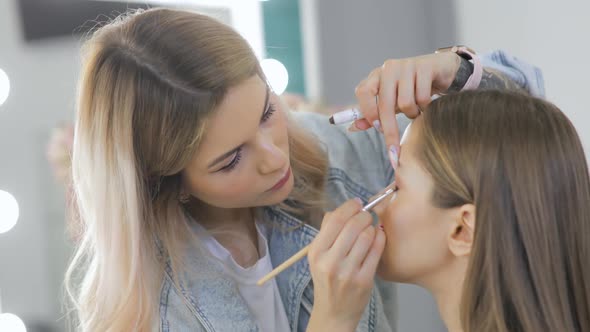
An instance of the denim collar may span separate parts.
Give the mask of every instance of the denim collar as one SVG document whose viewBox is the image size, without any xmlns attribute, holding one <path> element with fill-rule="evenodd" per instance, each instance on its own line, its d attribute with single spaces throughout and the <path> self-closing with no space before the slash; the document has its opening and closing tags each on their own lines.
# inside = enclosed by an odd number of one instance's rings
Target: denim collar
<svg viewBox="0 0 590 332">
<path fill-rule="evenodd" d="M 219 263 L 203 253 L 198 249 L 191 249 L 185 259 L 185 264 L 190 267 L 190 271 L 200 271 L 197 278 L 194 273 L 187 272 L 183 275 L 179 291 L 187 301 L 190 310 L 208 331 L 231 331 L 237 328 L 241 331 L 260 331 L 244 300 L 239 293 L 237 285 L 231 277 L 225 273 Z M 277 266 L 311 242 L 317 233 L 317 230 L 276 207 L 267 207 L 262 210 L 264 215 L 271 227 L 264 227 L 268 241 L 268 248 L 273 267 Z M 307 259 L 302 259 L 275 278 L 285 309 L 291 330 L 295 330 L 298 319 L 301 299 L 303 292 L 312 279 Z M 165 271 L 172 280 L 172 274 L 169 263 Z M 231 313 L 226 312 L 231 307 Z M 227 319 L 229 313 L 232 319 Z"/>
</svg>

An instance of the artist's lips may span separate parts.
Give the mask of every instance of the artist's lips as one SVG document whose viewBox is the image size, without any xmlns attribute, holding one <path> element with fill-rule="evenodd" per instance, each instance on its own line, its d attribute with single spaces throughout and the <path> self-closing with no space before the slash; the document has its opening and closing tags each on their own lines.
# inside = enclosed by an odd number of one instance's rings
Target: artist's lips
<svg viewBox="0 0 590 332">
<path fill-rule="evenodd" d="M 290 177 L 291 173 L 291 168 L 289 167 L 284 176 L 271 188 L 267 191 L 276 191 L 282 188 L 288 181 Z"/>
</svg>

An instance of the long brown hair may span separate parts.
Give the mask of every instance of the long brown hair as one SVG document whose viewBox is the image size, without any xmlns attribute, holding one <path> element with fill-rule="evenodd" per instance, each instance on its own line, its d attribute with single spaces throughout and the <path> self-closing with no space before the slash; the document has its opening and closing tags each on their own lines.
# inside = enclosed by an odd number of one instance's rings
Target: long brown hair
<svg viewBox="0 0 590 332">
<path fill-rule="evenodd" d="M 113 331 L 150 330 L 157 316 L 158 293 L 166 259 L 170 261 L 173 270 L 183 269 L 182 255 L 189 239 L 187 222 L 179 200 L 181 189 L 181 172 L 192 158 L 201 140 L 207 120 L 223 99 L 230 88 L 255 75 L 264 79 L 258 60 L 245 40 L 231 28 L 209 17 L 195 13 L 165 9 L 154 9 L 125 14 L 95 32 L 84 46 L 84 60 L 80 81 L 78 107 L 73 156 L 73 176 L 76 199 L 83 230 L 82 237 L 66 277 L 66 288 L 77 313 L 78 329 L 85 331 Z M 289 134 L 292 165 L 296 186 L 290 198 L 303 207 L 315 206 L 322 191 L 327 158 L 311 136 L 289 123 Z"/>
<path fill-rule="evenodd" d="M 434 101 L 424 113 L 419 156 L 424 167 L 434 177 L 433 203 L 439 207 L 448 208 L 470 203 L 476 205 L 476 222 L 473 246 L 463 291 L 461 309 L 461 318 L 464 331 L 518 331 L 529 332 L 552 331 L 590 331 L 590 181 L 586 158 L 579 138 L 573 125 L 557 107 L 543 100 L 521 94 L 496 91 L 475 91 L 446 96 Z"/>
</svg>

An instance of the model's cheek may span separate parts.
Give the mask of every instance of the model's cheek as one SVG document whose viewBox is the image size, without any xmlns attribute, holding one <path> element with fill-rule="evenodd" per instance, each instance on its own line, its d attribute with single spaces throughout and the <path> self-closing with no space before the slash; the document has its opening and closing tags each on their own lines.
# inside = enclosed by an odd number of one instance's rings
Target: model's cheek
<svg viewBox="0 0 590 332">
<path fill-rule="evenodd" d="M 377 215 L 379 219 L 379 223 L 383 225 L 385 233 L 389 237 L 396 237 L 403 236 L 407 231 L 410 226 L 413 213 L 412 208 L 408 209 L 408 206 L 403 204 L 398 198 L 396 200 L 389 202 L 385 208 L 378 210 Z"/>
</svg>

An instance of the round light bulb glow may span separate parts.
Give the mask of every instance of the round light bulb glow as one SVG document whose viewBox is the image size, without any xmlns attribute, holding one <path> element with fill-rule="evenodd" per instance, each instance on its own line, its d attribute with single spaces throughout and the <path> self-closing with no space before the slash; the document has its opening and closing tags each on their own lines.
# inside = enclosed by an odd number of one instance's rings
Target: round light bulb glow
<svg viewBox="0 0 590 332">
<path fill-rule="evenodd" d="M 0 106 L 7 100 L 10 90 L 10 82 L 7 74 L 1 69 L 0 70 Z"/>
<path fill-rule="evenodd" d="M 288 72 L 285 66 L 278 60 L 269 58 L 261 61 L 261 67 L 273 90 L 277 95 L 281 95 L 285 90 L 288 84 L 289 77 Z"/>
<path fill-rule="evenodd" d="M 19 208 L 18 203 L 14 197 L 14 196 L 7 192 L 0 189 L 0 233 L 4 233 L 7 232 L 14 227 L 18 219 L 19 215 Z"/>
<path fill-rule="evenodd" d="M 17 316 L 13 314 L 9 313 L 0 314 L 0 331 L 7 332 L 26 332 L 26 328 L 24 322 Z"/>
</svg>

